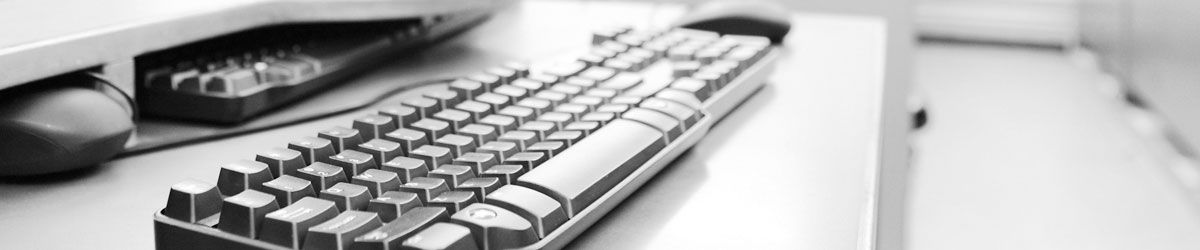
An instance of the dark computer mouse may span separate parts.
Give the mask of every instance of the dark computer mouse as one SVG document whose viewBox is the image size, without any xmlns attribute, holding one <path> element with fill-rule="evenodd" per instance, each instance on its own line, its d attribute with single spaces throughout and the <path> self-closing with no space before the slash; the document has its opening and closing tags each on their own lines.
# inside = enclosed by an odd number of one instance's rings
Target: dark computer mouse
<svg viewBox="0 0 1200 250">
<path fill-rule="evenodd" d="M 30 89 L 10 89 L 0 93 L 0 176 L 22 176 L 52 173 L 92 166 L 105 160 L 122 151 L 134 128 L 129 112 L 118 101 L 96 90 L 83 87 L 53 87 Z"/>
<path fill-rule="evenodd" d="M 676 21 L 676 26 L 686 28 L 712 31 L 723 34 L 751 35 L 768 37 L 774 45 L 781 43 L 791 27 L 787 8 L 777 3 L 762 1 L 744 0 L 713 0 L 699 5 L 683 17 Z"/>
</svg>

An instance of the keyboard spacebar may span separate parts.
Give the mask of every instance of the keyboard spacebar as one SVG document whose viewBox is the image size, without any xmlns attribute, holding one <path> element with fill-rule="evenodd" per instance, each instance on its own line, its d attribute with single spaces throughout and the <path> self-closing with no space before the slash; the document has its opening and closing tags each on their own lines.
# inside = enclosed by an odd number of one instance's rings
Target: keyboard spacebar
<svg viewBox="0 0 1200 250">
<path fill-rule="evenodd" d="M 666 146 L 662 139 L 663 133 L 657 129 L 644 124 L 628 120 L 618 119 L 606 125 L 580 142 L 519 178 L 517 184 L 539 191 L 559 201 L 567 212 L 569 217 L 573 217 L 613 187 Z"/>
</svg>

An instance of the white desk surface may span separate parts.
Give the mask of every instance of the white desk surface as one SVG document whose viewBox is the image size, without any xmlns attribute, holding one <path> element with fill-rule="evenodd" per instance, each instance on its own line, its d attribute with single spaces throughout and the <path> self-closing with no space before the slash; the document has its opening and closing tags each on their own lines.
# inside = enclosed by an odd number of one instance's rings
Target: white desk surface
<svg viewBox="0 0 1200 250">
<path fill-rule="evenodd" d="M 885 22 L 875 18 L 810 14 L 793 16 L 793 30 L 784 46 L 784 53 L 768 85 L 713 129 L 710 135 L 570 245 L 584 249 L 850 249 L 866 247 L 871 240 L 880 111 L 885 60 Z M 18 183 L 0 183 L 0 249 L 71 249 L 83 247 L 101 249 L 145 249 L 154 247 L 151 215 L 164 206 L 169 185 L 190 178 L 214 182 L 219 163 L 251 157 L 254 153 L 334 125 L 343 125 L 362 111 L 249 135 L 169 149 L 115 160 L 96 169 L 65 177 Z M 419 66 L 387 67 L 354 81 L 384 81 L 419 73 L 427 77 L 457 75 L 507 60 L 541 58 L 579 49 L 588 42 L 588 28 L 612 21 L 661 24 L 683 12 L 678 6 L 634 3 L 533 1 L 521 3 L 465 36 L 431 50 L 450 54 L 425 57 Z"/>
</svg>

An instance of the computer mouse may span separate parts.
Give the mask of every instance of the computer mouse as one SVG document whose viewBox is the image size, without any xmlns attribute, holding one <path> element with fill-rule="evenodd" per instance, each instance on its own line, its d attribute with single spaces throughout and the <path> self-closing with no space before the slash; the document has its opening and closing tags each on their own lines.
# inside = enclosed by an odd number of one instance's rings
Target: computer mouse
<svg viewBox="0 0 1200 250">
<path fill-rule="evenodd" d="M 0 176 L 22 176 L 52 173 L 92 166 L 105 160 L 122 151 L 135 126 L 128 112 L 118 101 L 96 90 L 83 87 L 53 87 L 28 90 L 6 90 L 0 93 Z"/>
<path fill-rule="evenodd" d="M 722 1 L 708 1 L 695 7 L 688 13 L 675 22 L 677 27 L 712 31 L 722 34 L 729 34 L 763 36 L 769 38 L 773 44 L 780 44 L 790 30 L 791 25 L 787 8 L 777 3 L 762 1 L 734 1 L 730 0 Z"/>
</svg>

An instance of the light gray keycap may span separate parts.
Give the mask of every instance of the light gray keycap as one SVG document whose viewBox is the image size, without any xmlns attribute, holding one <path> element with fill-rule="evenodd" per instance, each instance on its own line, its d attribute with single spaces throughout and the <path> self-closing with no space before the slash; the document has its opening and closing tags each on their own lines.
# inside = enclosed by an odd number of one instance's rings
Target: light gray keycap
<svg viewBox="0 0 1200 250">
<path fill-rule="evenodd" d="M 663 139 L 668 143 L 674 140 L 681 135 L 683 130 L 681 122 L 673 117 L 667 115 L 660 112 L 642 108 L 633 108 L 622 114 L 622 118 L 635 121 L 641 122 L 659 129 L 666 135 Z"/>
<path fill-rule="evenodd" d="M 402 243 L 402 249 L 409 250 L 478 250 L 482 249 L 473 238 L 469 229 L 463 226 L 444 222 L 439 222 L 414 234 Z"/>
<path fill-rule="evenodd" d="M 669 115 L 675 118 L 683 124 L 683 129 L 691 128 L 700 118 L 700 113 L 680 103 L 659 98 L 650 98 L 640 103 L 639 107 L 658 111 Z"/>
<path fill-rule="evenodd" d="M 514 185 L 507 185 L 493 192 L 487 196 L 486 203 L 494 205 L 516 213 L 531 223 L 541 239 L 555 230 L 569 219 L 568 214 L 564 211 L 559 202 L 537 191 L 522 186 Z"/>
</svg>

